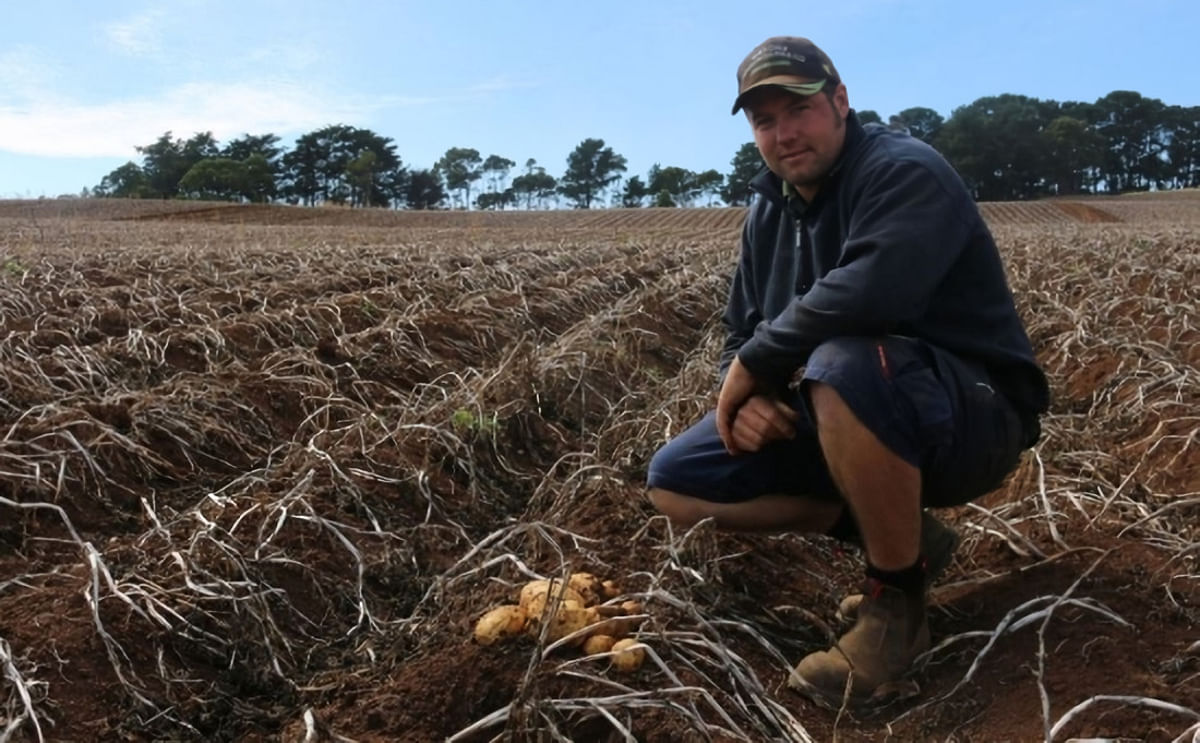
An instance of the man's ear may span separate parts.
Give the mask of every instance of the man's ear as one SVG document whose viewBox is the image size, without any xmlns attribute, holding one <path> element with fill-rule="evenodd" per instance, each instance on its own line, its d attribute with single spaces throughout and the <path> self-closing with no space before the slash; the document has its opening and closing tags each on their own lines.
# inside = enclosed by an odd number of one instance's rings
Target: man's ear
<svg viewBox="0 0 1200 743">
<path fill-rule="evenodd" d="M 836 87 L 832 101 L 840 116 L 845 117 L 849 110 L 848 95 L 846 87 L 844 83 L 839 83 Z"/>
</svg>

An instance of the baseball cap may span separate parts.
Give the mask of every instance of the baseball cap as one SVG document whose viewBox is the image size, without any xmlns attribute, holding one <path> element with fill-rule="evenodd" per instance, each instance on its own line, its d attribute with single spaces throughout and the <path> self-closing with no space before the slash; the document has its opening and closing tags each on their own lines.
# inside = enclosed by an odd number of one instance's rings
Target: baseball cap
<svg viewBox="0 0 1200 743">
<path fill-rule="evenodd" d="M 840 83 L 840 78 L 830 58 L 809 39 L 801 37 L 788 37 L 780 36 L 767 39 L 750 52 L 737 69 L 738 93 L 731 113 L 735 114 L 742 108 L 745 95 L 755 88 L 766 86 L 780 87 L 798 95 L 808 96 L 820 92 L 827 82 Z"/>
</svg>

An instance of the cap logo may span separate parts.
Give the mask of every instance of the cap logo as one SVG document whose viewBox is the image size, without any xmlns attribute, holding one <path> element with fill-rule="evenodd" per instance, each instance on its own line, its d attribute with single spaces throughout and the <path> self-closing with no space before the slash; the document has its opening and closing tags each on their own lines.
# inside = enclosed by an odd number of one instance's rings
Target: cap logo
<svg viewBox="0 0 1200 743">
<path fill-rule="evenodd" d="M 765 47 L 755 51 L 751 59 L 756 60 L 766 56 L 783 58 L 798 61 L 803 63 L 807 60 L 805 55 L 796 53 L 785 45 L 775 45 L 773 46 Z"/>
<path fill-rule="evenodd" d="M 756 63 L 749 69 L 745 71 L 743 77 L 750 77 L 765 69 L 776 67 L 790 67 L 793 63 L 792 59 L 788 58 L 777 58 L 772 58 Z M 802 57 L 799 61 L 803 61 Z"/>
</svg>

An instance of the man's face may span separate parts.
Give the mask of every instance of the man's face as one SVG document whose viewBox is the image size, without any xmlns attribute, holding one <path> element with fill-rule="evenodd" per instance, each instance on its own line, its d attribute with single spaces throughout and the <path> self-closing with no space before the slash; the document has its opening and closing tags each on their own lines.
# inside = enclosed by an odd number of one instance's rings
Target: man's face
<svg viewBox="0 0 1200 743">
<path fill-rule="evenodd" d="M 747 100 L 745 107 L 757 147 L 768 167 L 781 178 L 791 184 L 808 200 L 815 195 L 821 181 L 832 167 L 841 151 L 845 137 L 845 118 L 849 110 L 845 86 L 839 84 L 831 98 L 822 92 L 804 98 L 777 87 L 764 87 Z"/>
</svg>

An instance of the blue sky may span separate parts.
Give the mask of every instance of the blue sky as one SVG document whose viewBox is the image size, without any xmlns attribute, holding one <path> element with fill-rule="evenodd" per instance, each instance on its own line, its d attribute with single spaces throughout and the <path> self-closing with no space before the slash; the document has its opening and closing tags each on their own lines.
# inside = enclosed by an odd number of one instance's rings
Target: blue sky
<svg viewBox="0 0 1200 743">
<path fill-rule="evenodd" d="M 808 35 L 830 55 L 847 85 L 852 106 L 888 116 L 910 106 L 928 106 L 944 116 L 982 96 L 1013 92 L 1045 99 L 1092 101 L 1114 90 L 1134 90 L 1172 105 L 1200 105 L 1200 69 L 1194 49 L 1200 6 L 1196 0 L 1010 0 L 1000 5 L 959 0 L 834 0 L 826 3 L 687 0 L 570 2 L 435 0 L 416 2 L 221 0 L 44 2 L 5 2 L 0 17 L 0 198 L 51 196 L 90 187 L 168 129 L 181 138 L 211 130 L 221 143 L 246 133 L 276 133 L 289 147 L 298 135 L 333 122 L 368 128 L 393 139 L 406 165 L 426 169 L 449 147 L 468 147 L 523 163 L 533 157 L 553 175 L 561 175 L 568 154 L 583 138 L 599 137 L 628 159 L 629 175 L 644 175 L 653 163 L 726 172 L 735 150 L 751 138 L 743 117 L 729 115 L 737 64 L 754 45 L 771 35 Z"/>
</svg>

